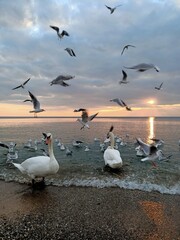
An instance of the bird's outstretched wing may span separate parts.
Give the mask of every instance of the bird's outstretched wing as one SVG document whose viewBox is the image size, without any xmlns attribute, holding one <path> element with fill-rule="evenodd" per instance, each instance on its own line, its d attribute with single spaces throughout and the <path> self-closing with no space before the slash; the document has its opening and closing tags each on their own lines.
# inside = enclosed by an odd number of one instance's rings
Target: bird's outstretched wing
<svg viewBox="0 0 180 240">
<path fill-rule="evenodd" d="M 5 148 L 9 149 L 9 146 L 3 143 L 0 143 L 0 146 Z"/>
<path fill-rule="evenodd" d="M 87 120 L 91 121 L 99 114 L 97 113 L 95 114 L 94 114 L 88 117 L 90 118 Z"/>
<path fill-rule="evenodd" d="M 49 26 L 57 32 L 59 32 L 59 27 L 55 26 L 51 26 L 51 25 Z"/>
<path fill-rule="evenodd" d="M 40 103 L 34 95 L 29 91 L 28 90 L 30 97 L 31 97 L 34 109 L 40 109 Z"/>
</svg>

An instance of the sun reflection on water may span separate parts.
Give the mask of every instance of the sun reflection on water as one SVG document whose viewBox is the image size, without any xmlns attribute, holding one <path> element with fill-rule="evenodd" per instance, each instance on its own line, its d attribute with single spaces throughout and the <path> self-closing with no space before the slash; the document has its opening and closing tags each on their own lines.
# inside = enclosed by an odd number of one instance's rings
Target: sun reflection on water
<svg viewBox="0 0 180 240">
<path fill-rule="evenodd" d="M 148 142 L 152 142 L 151 141 L 150 139 L 155 137 L 154 130 L 154 117 L 149 117 L 149 121 L 148 119 L 149 123 L 149 129 Z"/>
</svg>

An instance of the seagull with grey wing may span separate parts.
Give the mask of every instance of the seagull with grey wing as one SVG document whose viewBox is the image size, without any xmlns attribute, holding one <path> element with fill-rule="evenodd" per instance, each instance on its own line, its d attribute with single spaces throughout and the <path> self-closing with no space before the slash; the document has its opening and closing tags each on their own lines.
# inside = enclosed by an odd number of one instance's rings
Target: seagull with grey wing
<svg viewBox="0 0 180 240">
<path fill-rule="evenodd" d="M 61 39 L 65 36 L 69 36 L 69 33 L 67 31 L 63 30 L 62 31 L 60 34 L 59 27 L 55 26 L 51 26 L 51 25 L 49 26 L 57 32 L 58 39 Z"/>
<path fill-rule="evenodd" d="M 146 161 L 150 160 L 148 161 L 152 161 L 154 166 L 156 166 L 156 165 L 153 161 L 157 159 L 159 159 L 160 160 L 163 156 L 162 150 L 159 150 L 156 146 L 152 144 L 152 145 L 144 143 L 140 138 L 137 138 L 136 140 L 139 146 L 140 146 L 146 157 L 140 160 L 143 162 Z"/>
<path fill-rule="evenodd" d="M 125 45 L 122 50 L 121 55 L 123 54 L 125 50 L 126 50 L 130 47 L 134 47 L 135 49 L 135 46 L 133 45 L 127 44 L 129 45 Z"/>
<path fill-rule="evenodd" d="M 33 106 L 34 110 L 28 112 L 33 113 L 34 113 L 34 117 L 37 117 L 37 113 L 45 111 L 45 110 L 40 108 L 40 103 L 34 95 L 29 91 L 28 90 L 29 94 L 29 96 L 32 98 L 30 100 L 28 99 L 24 100 L 24 102 L 31 101 L 33 104 Z"/>
<path fill-rule="evenodd" d="M 18 86 L 13 88 L 12 90 L 18 89 L 19 88 L 23 88 L 24 89 L 26 84 L 29 82 L 30 78 L 27 79 L 27 80 L 20 85 L 18 85 Z"/>
<path fill-rule="evenodd" d="M 69 48 L 66 48 L 63 50 L 67 51 L 70 56 L 75 57 L 76 57 L 75 52 L 74 53 L 73 49 Z"/>
<path fill-rule="evenodd" d="M 60 85 L 65 87 L 69 86 L 71 86 L 64 81 L 66 81 L 74 78 L 76 76 L 66 75 L 60 75 L 55 79 L 50 82 L 51 87 L 53 85 Z"/>
<path fill-rule="evenodd" d="M 154 69 L 158 72 L 161 70 L 156 66 L 153 64 L 142 63 L 131 67 L 127 67 L 123 66 L 127 69 L 132 69 L 136 70 L 140 72 L 142 72 L 146 71 L 150 69 Z"/>
<path fill-rule="evenodd" d="M 77 121 L 79 121 L 83 126 L 82 125 L 81 130 L 85 128 L 89 128 L 88 129 L 90 128 L 88 124 L 88 123 L 94 119 L 98 114 L 99 113 L 96 113 L 90 116 L 88 115 L 88 111 L 85 109 L 81 108 L 79 109 L 75 109 L 74 112 L 82 112 L 81 117 L 81 119 L 78 118 Z"/>
<path fill-rule="evenodd" d="M 110 15 L 111 14 L 116 10 L 117 7 L 123 6 L 121 5 L 121 4 L 114 7 L 113 8 L 106 5 L 105 5 L 107 9 L 111 10 L 110 11 Z"/>
<path fill-rule="evenodd" d="M 121 81 L 119 81 L 119 84 L 126 84 L 130 81 L 127 81 L 127 74 L 123 69 L 122 71 L 123 77 Z"/>
<path fill-rule="evenodd" d="M 156 90 L 161 90 L 163 83 L 164 82 L 162 82 L 159 87 L 155 87 Z"/>
<path fill-rule="evenodd" d="M 119 106 L 124 107 L 125 107 L 127 111 L 131 111 L 133 110 L 129 107 L 127 105 L 124 101 L 118 98 L 114 98 L 116 99 L 112 99 L 109 101 L 117 103 Z"/>
</svg>

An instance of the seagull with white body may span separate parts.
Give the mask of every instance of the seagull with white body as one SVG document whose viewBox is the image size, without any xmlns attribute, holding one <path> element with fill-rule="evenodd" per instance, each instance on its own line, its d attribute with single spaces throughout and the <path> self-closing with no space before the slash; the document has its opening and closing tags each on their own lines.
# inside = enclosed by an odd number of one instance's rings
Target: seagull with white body
<svg viewBox="0 0 180 240">
<path fill-rule="evenodd" d="M 110 15 L 111 14 L 116 10 L 117 7 L 123 6 L 121 5 L 121 4 L 114 7 L 113 8 L 106 5 L 105 5 L 107 9 L 111 10 L 110 11 Z"/>
<path fill-rule="evenodd" d="M 63 49 L 68 52 L 70 56 L 75 57 L 76 57 L 75 52 L 72 50 L 74 49 L 68 48 Z"/>
<path fill-rule="evenodd" d="M 116 99 L 112 99 L 109 101 L 117 103 L 119 106 L 124 107 L 125 107 L 127 111 L 131 111 L 133 110 L 129 107 L 127 105 L 124 101 L 118 98 L 114 98 Z"/>
<path fill-rule="evenodd" d="M 140 160 L 143 162 L 145 161 L 149 161 L 148 160 L 153 162 L 154 166 L 156 166 L 156 165 L 153 161 L 157 159 L 161 160 L 159 159 L 161 159 L 163 155 L 162 150 L 160 150 L 154 145 L 147 144 L 143 142 L 140 138 L 135 139 L 137 140 L 138 145 L 140 145 L 141 149 L 144 153 L 146 157 Z"/>
<path fill-rule="evenodd" d="M 69 86 L 71 86 L 64 81 L 66 81 L 74 78 L 76 76 L 66 75 L 59 75 L 59 76 L 50 82 L 51 87 L 53 85 L 60 85 L 65 87 Z"/>
<path fill-rule="evenodd" d="M 125 50 L 126 50 L 130 47 L 134 47 L 135 49 L 135 46 L 133 45 L 127 44 L 129 45 L 125 45 L 122 50 L 121 55 L 123 54 Z"/>
<path fill-rule="evenodd" d="M 136 70 L 140 72 L 142 72 L 146 71 L 150 69 L 154 69 L 158 72 L 161 70 L 156 66 L 153 64 L 142 63 L 131 67 L 127 67 L 123 66 L 127 69 L 132 69 Z"/>
<path fill-rule="evenodd" d="M 61 34 L 59 31 L 59 27 L 55 26 L 52 26 L 50 25 L 51 28 L 54 29 L 57 33 L 58 38 L 61 39 L 65 36 L 69 36 L 69 33 L 67 31 L 63 30 L 62 30 Z"/>
<path fill-rule="evenodd" d="M 92 114 L 94 115 L 89 116 L 87 110 L 82 108 L 78 109 L 79 110 L 75 109 L 74 112 L 80 112 L 80 111 L 82 112 L 81 119 L 78 118 L 77 121 L 79 121 L 83 126 L 82 125 L 81 130 L 85 128 L 89 128 L 88 129 L 90 128 L 88 124 L 88 123 L 94 119 L 98 114 L 99 113 Z"/>
<path fill-rule="evenodd" d="M 123 69 L 122 71 L 123 77 L 121 81 L 119 81 L 119 84 L 126 84 L 130 81 L 127 81 L 127 74 Z"/>
<path fill-rule="evenodd" d="M 29 82 L 30 78 L 27 79 L 27 80 L 20 85 L 18 85 L 18 86 L 13 88 L 12 90 L 18 89 L 19 88 L 23 88 L 24 90 L 25 85 Z"/>
<path fill-rule="evenodd" d="M 160 87 L 155 87 L 156 90 L 161 90 L 163 83 L 163 82 L 158 86 Z"/>
<path fill-rule="evenodd" d="M 27 99 L 28 100 L 24 100 L 24 102 L 29 101 L 30 101 L 34 104 L 33 105 L 34 110 L 28 112 L 33 113 L 34 113 L 34 117 L 37 117 L 37 113 L 45 111 L 45 110 L 40 108 L 40 103 L 34 95 L 29 91 L 28 91 L 31 98 L 31 100 Z"/>
</svg>

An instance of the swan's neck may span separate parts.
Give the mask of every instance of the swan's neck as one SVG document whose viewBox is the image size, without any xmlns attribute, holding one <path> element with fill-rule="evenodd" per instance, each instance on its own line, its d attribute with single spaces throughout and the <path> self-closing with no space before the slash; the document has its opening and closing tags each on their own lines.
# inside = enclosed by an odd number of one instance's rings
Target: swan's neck
<svg viewBox="0 0 180 240">
<path fill-rule="evenodd" d="M 54 159 L 55 157 L 54 158 L 53 145 L 51 140 L 48 145 L 48 150 L 50 158 L 50 159 Z"/>
<path fill-rule="evenodd" d="M 110 138 L 111 146 L 110 144 L 111 148 L 114 148 L 114 135 L 111 131 L 109 134 Z"/>
</svg>

